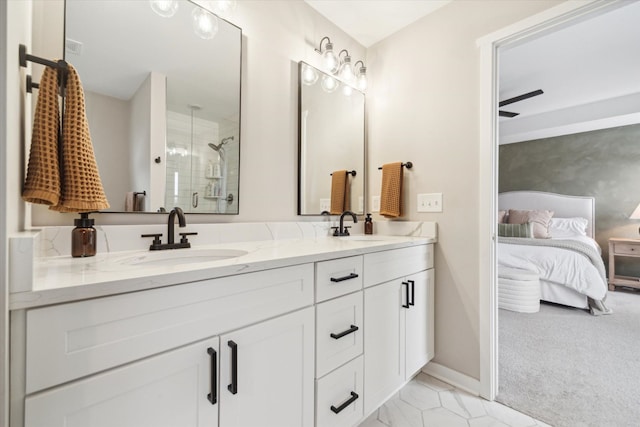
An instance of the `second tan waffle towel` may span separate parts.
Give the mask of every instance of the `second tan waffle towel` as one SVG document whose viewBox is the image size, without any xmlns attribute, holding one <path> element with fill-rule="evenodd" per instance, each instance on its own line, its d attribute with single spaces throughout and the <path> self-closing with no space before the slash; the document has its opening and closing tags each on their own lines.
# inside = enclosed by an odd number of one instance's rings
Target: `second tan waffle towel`
<svg viewBox="0 0 640 427">
<path fill-rule="evenodd" d="M 346 210 L 350 210 L 350 185 L 347 172 L 346 170 L 339 170 L 332 173 L 330 208 L 330 214 L 340 215 Z"/>
<path fill-rule="evenodd" d="M 57 205 L 49 207 L 50 209 L 63 212 L 80 212 L 95 211 L 110 208 L 102 186 L 91 140 L 88 122 L 86 116 L 84 94 L 79 77 L 75 69 L 69 64 L 67 73 L 65 105 L 63 125 L 61 165 L 61 196 Z"/>
<path fill-rule="evenodd" d="M 390 218 L 396 218 L 403 215 L 403 202 L 402 198 L 403 184 L 403 171 L 402 162 L 396 162 L 382 165 L 382 180 L 380 204 L 380 215 Z"/>
</svg>

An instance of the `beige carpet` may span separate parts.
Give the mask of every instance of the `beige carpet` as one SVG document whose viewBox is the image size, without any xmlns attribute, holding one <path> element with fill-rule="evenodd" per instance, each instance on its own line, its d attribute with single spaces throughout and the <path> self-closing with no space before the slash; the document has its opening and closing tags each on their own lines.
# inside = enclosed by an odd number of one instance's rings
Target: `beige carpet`
<svg viewBox="0 0 640 427">
<path fill-rule="evenodd" d="M 615 313 L 607 316 L 591 316 L 585 311 L 552 304 L 543 303 L 539 313 L 531 314 L 517 313 L 505 310 L 499 310 L 499 393 L 497 398 L 499 402 L 558 427 L 603 426 L 640 426 L 640 292 L 615 291 L 609 293 L 607 303 Z"/>
</svg>

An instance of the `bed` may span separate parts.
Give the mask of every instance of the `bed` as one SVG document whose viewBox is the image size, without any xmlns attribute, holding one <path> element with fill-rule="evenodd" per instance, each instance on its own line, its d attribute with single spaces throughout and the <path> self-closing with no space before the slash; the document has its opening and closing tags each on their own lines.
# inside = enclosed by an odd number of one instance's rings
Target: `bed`
<svg viewBox="0 0 640 427">
<path fill-rule="evenodd" d="M 558 222 L 562 222 L 561 218 L 586 218 L 586 224 L 582 223 L 585 235 L 575 235 L 571 233 L 547 239 L 498 238 L 498 268 L 513 268 L 537 272 L 540 276 L 540 299 L 546 301 L 579 308 L 590 309 L 592 314 L 605 314 L 611 312 L 604 303 L 608 289 L 599 247 L 594 239 L 595 201 L 593 197 L 572 196 L 534 191 L 512 191 L 498 194 L 498 209 L 503 211 L 514 210 L 549 210 L 554 212 L 553 217 Z"/>
</svg>

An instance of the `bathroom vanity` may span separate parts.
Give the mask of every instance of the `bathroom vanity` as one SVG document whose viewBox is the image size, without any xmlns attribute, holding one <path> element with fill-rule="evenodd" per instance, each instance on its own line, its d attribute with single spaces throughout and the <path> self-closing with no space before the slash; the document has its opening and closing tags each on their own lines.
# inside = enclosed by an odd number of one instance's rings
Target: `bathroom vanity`
<svg viewBox="0 0 640 427">
<path fill-rule="evenodd" d="M 350 237 L 227 243 L 151 255 L 147 252 L 110 253 L 90 259 L 50 258 L 37 263 L 33 290 L 11 294 L 11 426 L 239 426 L 355 426 L 406 383 L 434 356 L 434 288 L 433 239 L 417 237 L 354 236 Z M 206 259 L 224 253 L 227 259 Z M 182 257 L 182 262 L 174 262 L 172 256 Z"/>
</svg>

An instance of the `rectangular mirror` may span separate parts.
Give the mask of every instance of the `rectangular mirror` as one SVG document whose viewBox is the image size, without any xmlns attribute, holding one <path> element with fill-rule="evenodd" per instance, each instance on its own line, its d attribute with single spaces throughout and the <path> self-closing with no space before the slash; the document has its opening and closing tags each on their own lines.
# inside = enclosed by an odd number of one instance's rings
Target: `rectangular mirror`
<svg viewBox="0 0 640 427">
<path fill-rule="evenodd" d="M 65 0 L 65 59 L 77 69 L 84 87 L 86 108 L 95 153 L 107 197 L 114 212 L 136 211 L 159 212 L 178 206 L 188 213 L 238 214 L 242 30 L 188 0 L 165 1 L 95 0 Z"/>
<path fill-rule="evenodd" d="M 330 212 L 332 183 L 332 172 L 346 170 L 349 199 L 344 205 L 356 214 L 364 214 L 365 196 L 365 97 L 363 93 L 304 62 L 299 62 L 299 180 L 298 215 L 319 215 L 324 211 Z"/>
</svg>

